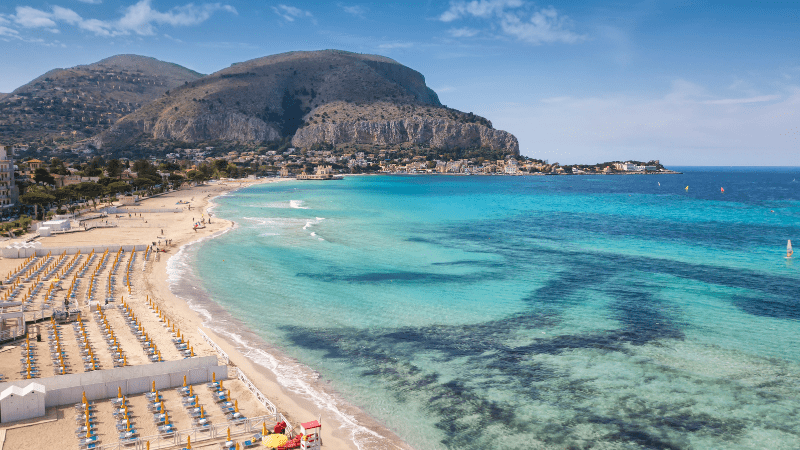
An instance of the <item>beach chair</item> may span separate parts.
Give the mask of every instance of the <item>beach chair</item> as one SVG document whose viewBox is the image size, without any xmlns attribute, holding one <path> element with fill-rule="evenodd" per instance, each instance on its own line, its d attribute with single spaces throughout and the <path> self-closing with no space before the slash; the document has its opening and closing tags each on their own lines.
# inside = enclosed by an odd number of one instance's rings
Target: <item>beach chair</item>
<svg viewBox="0 0 800 450">
<path fill-rule="evenodd" d="M 251 439 L 243 441 L 241 448 L 245 449 L 257 447 L 261 445 L 261 441 L 260 439 L 258 440 Z"/>
<path fill-rule="evenodd" d="M 82 450 L 92 450 L 98 447 L 99 444 L 95 442 L 96 443 L 82 444 L 84 443 L 79 444 L 79 449 Z"/>
</svg>

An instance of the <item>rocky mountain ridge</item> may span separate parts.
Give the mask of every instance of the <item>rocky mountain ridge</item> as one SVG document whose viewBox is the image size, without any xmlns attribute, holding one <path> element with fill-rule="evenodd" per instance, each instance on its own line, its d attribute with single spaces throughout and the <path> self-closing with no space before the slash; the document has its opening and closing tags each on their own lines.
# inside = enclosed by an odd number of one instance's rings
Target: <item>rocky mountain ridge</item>
<svg viewBox="0 0 800 450">
<path fill-rule="evenodd" d="M 333 50 L 312 52 L 292 52 L 244 62 L 172 90 L 145 107 L 122 119 L 98 139 L 97 146 L 120 147 L 142 139 L 173 140 L 192 143 L 222 140 L 250 143 L 292 138 L 295 146 L 320 144 L 367 143 L 380 146 L 407 143 L 448 148 L 459 146 L 501 148 L 511 153 L 518 153 L 518 144 L 512 134 L 493 129 L 489 120 L 442 106 L 435 92 L 427 87 L 421 74 L 388 58 Z"/>
<path fill-rule="evenodd" d="M 109 128 L 120 118 L 135 111 L 163 94 L 167 90 L 202 77 L 200 74 L 175 64 L 137 55 L 117 55 L 92 64 L 52 70 L 7 94 L 0 94 L 0 132 L 5 144 L 28 143 L 67 136 L 78 140 L 93 136 Z"/>
</svg>

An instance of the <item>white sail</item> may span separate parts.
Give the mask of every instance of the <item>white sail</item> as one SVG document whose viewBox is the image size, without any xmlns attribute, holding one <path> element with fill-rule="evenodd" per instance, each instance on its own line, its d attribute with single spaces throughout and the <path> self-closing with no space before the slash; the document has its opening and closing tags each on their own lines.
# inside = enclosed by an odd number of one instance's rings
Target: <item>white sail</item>
<svg viewBox="0 0 800 450">
<path fill-rule="evenodd" d="M 787 257 L 788 257 L 792 256 L 793 252 L 791 241 L 792 240 L 788 240 L 787 243 Z"/>
</svg>

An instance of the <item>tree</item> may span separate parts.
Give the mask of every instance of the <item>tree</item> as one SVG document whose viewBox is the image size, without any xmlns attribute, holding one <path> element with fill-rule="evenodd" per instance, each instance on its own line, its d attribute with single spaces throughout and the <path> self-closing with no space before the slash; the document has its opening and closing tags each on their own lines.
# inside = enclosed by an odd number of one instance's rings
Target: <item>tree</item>
<svg viewBox="0 0 800 450">
<path fill-rule="evenodd" d="M 114 159 L 109 161 L 106 167 L 106 171 L 109 178 L 121 178 L 122 170 L 122 165 L 118 159 Z"/>
<path fill-rule="evenodd" d="M 67 186 L 56 189 L 53 191 L 53 195 L 54 195 L 59 208 L 69 201 L 74 200 L 77 196 L 76 192 L 72 188 L 72 184 L 71 186 Z"/>
<path fill-rule="evenodd" d="M 107 185 L 105 188 L 105 193 L 108 194 L 113 195 L 130 190 L 132 187 L 123 181 L 117 181 Z"/>
<path fill-rule="evenodd" d="M 55 157 L 51 159 L 49 172 L 52 174 L 53 173 L 60 175 L 67 175 L 68 172 L 63 162 L 59 158 Z"/>
<path fill-rule="evenodd" d="M 41 206 L 43 210 L 45 206 L 56 201 L 56 197 L 48 192 L 44 187 L 35 186 L 31 186 L 25 193 L 20 196 L 20 200 L 24 203 L 35 207 L 35 214 L 38 218 L 38 207 Z"/>
<path fill-rule="evenodd" d="M 103 194 L 103 187 L 97 183 L 91 182 L 83 182 L 78 184 L 74 185 L 75 192 L 82 197 L 86 199 L 91 199 L 94 205 L 96 206 L 96 198 Z"/>
<path fill-rule="evenodd" d="M 173 184 L 174 188 L 178 188 L 183 183 L 184 179 L 184 177 L 178 174 L 169 174 L 168 180 Z"/>
<path fill-rule="evenodd" d="M 40 167 L 35 170 L 34 175 L 34 180 L 38 183 L 51 184 L 51 185 L 55 183 L 55 179 L 49 172 L 46 168 Z"/>
</svg>

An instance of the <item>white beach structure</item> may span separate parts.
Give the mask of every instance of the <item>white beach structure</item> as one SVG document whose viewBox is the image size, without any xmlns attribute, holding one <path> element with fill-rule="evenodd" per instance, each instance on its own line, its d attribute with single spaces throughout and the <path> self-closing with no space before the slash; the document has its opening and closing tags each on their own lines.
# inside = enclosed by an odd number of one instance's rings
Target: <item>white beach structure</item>
<svg viewBox="0 0 800 450">
<path fill-rule="evenodd" d="M 5 423 L 45 416 L 45 387 L 37 383 L 31 383 L 24 387 L 12 386 L 7 388 L 0 393 L 0 422 Z"/>
<path fill-rule="evenodd" d="M 33 241 L 35 242 L 15 242 L 2 249 L 2 256 L 5 258 L 26 258 L 34 255 L 37 249 L 41 248 L 42 243 Z"/>
</svg>

